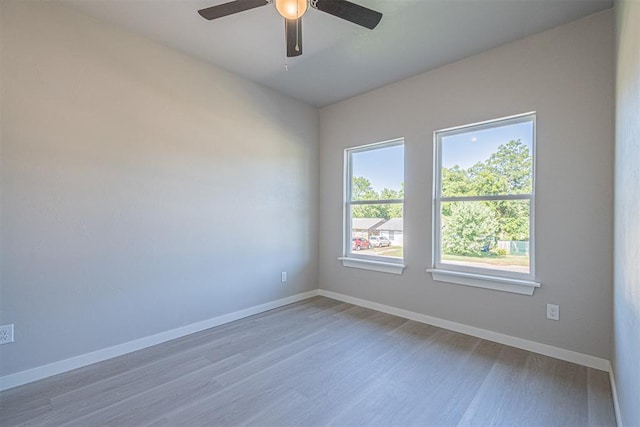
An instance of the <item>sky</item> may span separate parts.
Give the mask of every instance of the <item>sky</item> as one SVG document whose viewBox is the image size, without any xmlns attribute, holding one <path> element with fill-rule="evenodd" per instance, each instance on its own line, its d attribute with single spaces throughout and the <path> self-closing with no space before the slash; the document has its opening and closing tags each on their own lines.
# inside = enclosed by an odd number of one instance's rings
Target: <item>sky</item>
<svg viewBox="0 0 640 427">
<path fill-rule="evenodd" d="M 461 133 L 455 135 L 443 137 L 442 141 L 442 166 L 449 168 L 457 164 L 465 170 L 478 162 L 486 160 L 502 144 L 519 139 L 531 149 L 533 133 L 533 122 L 524 122 L 501 127 Z M 373 189 L 379 192 L 385 188 L 399 190 L 404 179 L 404 145 L 398 145 L 380 149 L 353 153 L 352 158 L 353 176 L 364 176 L 371 182 Z"/>
<path fill-rule="evenodd" d="M 496 152 L 498 147 L 511 141 L 520 139 L 522 143 L 526 144 L 531 152 L 532 144 L 533 122 L 524 122 L 496 128 L 491 128 L 475 132 L 472 131 L 450 136 L 446 136 L 442 138 L 442 163 L 443 167 L 450 168 L 457 164 L 463 169 L 467 169 L 480 161 L 487 160 L 492 153 Z"/>
<path fill-rule="evenodd" d="M 380 149 L 360 152 L 356 152 L 352 154 L 352 173 L 353 177 L 364 176 L 372 183 L 372 188 L 378 192 L 385 188 L 396 190 L 401 190 L 401 184 L 404 180 L 404 145 L 397 145 Z"/>
</svg>

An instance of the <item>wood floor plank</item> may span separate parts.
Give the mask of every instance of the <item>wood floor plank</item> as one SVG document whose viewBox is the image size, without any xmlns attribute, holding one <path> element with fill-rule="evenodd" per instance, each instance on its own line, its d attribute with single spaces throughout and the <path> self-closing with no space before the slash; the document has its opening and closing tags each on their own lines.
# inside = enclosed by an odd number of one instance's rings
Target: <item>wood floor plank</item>
<svg viewBox="0 0 640 427">
<path fill-rule="evenodd" d="M 514 395 L 514 388 L 522 390 L 521 373 L 525 367 L 529 352 L 509 347 L 503 347 L 497 360 L 458 424 L 459 427 L 483 425 L 488 426 L 504 425 L 504 416 L 511 414 L 511 408 L 515 409 L 515 416 L 517 416 L 520 397 Z"/>
<path fill-rule="evenodd" d="M 351 407 L 377 378 L 385 374 L 396 365 L 403 363 L 416 352 L 421 351 L 429 336 L 437 332 L 438 328 L 409 321 L 387 334 L 388 338 L 381 341 L 382 348 L 371 348 L 368 352 L 369 360 L 365 363 L 349 366 L 344 366 L 340 369 L 331 369 L 331 374 L 321 378 L 322 387 L 303 386 L 303 391 L 308 397 L 304 404 L 291 410 L 291 406 L 287 402 L 281 407 L 276 405 L 268 410 L 260 413 L 246 423 L 250 425 L 297 426 L 303 425 L 307 426 L 326 425 L 341 411 L 346 407 Z"/>
<path fill-rule="evenodd" d="M 88 414 L 72 421 L 73 425 L 103 425 L 136 426 L 155 418 L 160 414 L 166 413 L 189 404 L 193 401 L 194 396 L 209 396 L 221 390 L 222 386 L 213 379 L 217 373 L 245 362 L 247 358 L 242 355 L 238 354 L 178 378 L 171 382 L 151 388 L 131 397 Z"/>
<path fill-rule="evenodd" d="M 417 387 L 416 392 L 421 394 L 419 404 L 413 406 L 402 421 L 409 425 L 457 425 L 471 401 L 486 378 L 501 350 L 501 345 L 487 341 L 481 340 L 475 348 L 465 357 L 459 357 L 457 363 L 446 364 L 440 367 L 450 372 L 439 380 L 436 386 L 425 391 L 423 387 Z M 455 375 L 450 374 L 451 370 L 455 371 Z"/>
<path fill-rule="evenodd" d="M 171 382 L 139 394 L 105 409 L 84 419 L 91 424 L 101 424 L 105 423 L 125 425 L 135 425 L 164 415 L 176 409 L 191 405 L 197 399 L 207 399 L 220 390 L 222 386 L 215 380 L 218 376 L 230 372 L 234 372 L 239 368 L 253 365 L 257 365 L 257 371 L 261 371 L 265 367 L 262 360 L 254 360 L 268 357 L 274 352 L 274 360 L 280 361 L 288 354 L 294 354 L 313 345 L 330 338 L 330 334 L 323 330 L 314 331 L 315 326 L 312 322 L 292 328 L 289 333 L 278 339 L 264 342 L 260 345 L 252 346 L 240 353 L 236 347 L 233 351 L 224 351 L 235 355 L 237 362 L 220 365 L 216 362 Z M 211 361 L 224 362 L 230 360 L 219 357 L 219 352 L 215 357 L 211 357 Z M 163 394 L 171 396 L 179 395 L 181 399 L 174 398 L 167 400 L 162 399 Z M 198 389 L 198 392 L 190 394 L 182 392 L 186 389 Z M 136 407 L 138 413 L 128 414 Z M 118 416 L 108 416 L 115 412 Z M 245 369 L 244 375 L 248 375 Z M 201 381 L 205 384 L 200 386 Z M 216 387 L 211 382 L 215 383 Z"/>
<path fill-rule="evenodd" d="M 610 398 L 612 395 L 611 386 L 608 373 L 606 372 L 589 369 L 587 377 L 588 411 L 588 422 L 589 426 L 605 426 L 616 418 L 612 399 Z"/>
<path fill-rule="evenodd" d="M 285 332 L 289 332 L 293 329 L 285 322 L 276 321 L 235 331 L 228 336 L 220 337 L 211 341 L 184 348 L 172 355 L 163 354 L 162 358 L 157 361 L 145 364 L 138 368 L 126 371 L 122 374 L 111 377 L 51 398 L 51 411 L 34 420 L 35 423 L 58 424 L 63 423 L 110 405 L 146 390 L 154 384 L 162 384 L 201 368 L 213 362 L 224 359 L 250 348 L 260 348 L 260 341 L 272 334 L 279 336 Z M 85 403 L 81 406 L 74 404 L 80 399 Z M 129 380 L 138 377 L 137 381 Z"/>
<path fill-rule="evenodd" d="M 501 426 L 522 425 L 548 425 L 581 426 L 587 425 L 586 368 L 571 363 L 524 351 L 505 347 L 498 362 L 494 366 L 470 407 L 460 425 L 475 425 L 479 424 Z"/>
<path fill-rule="evenodd" d="M 0 393 L 0 424 L 4 427 L 21 425 L 120 426 L 160 425 L 253 426 L 376 426 L 547 426 L 615 426 L 608 374 L 573 364 L 322 297 L 315 297 L 103 362 Z"/>
<path fill-rule="evenodd" d="M 130 369 L 117 361 L 112 359 L 100 362 L 101 369 L 96 369 L 96 365 L 91 365 L 80 368 L 61 374 L 50 377 L 28 384 L 0 392 L 0 417 L 5 417 L 9 414 L 17 415 L 16 411 L 23 410 L 27 411 L 43 404 L 48 404 L 51 397 L 59 393 L 63 393 L 119 374 Z"/>
<path fill-rule="evenodd" d="M 359 308 L 353 308 L 350 313 L 355 320 L 345 324 L 343 327 L 334 329 L 334 334 L 339 334 L 340 338 L 312 345 L 289 358 L 286 362 L 264 367 L 248 376 L 246 372 L 242 372 L 240 376 L 224 374 L 215 379 L 226 385 L 225 392 L 216 397 L 215 401 L 202 400 L 193 405 L 167 417 L 170 424 L 200 425 L 204 424 L 225 425 L 236 425 L 244 422 L 260 411 L 272 405 L 282 395 L 290 392 L 292 383 L 311 375 L 322 375 L 328 368 L 339 360 L 345 361 L 357 356 L 347 350 L 355 344 L 362 346 L 372 345 L 371 342 L 382 329 L 396 327 L 407 321 L 406 320 Z"/>
<path fill-rule="evenodd" d="M 425 406 L 430 404 L 429 399 L 441 391 L 440 385 L 450 374 L 461 366 L 480 342 L 480 339 L 444 330 L 440 330 L 432 336 L 425 351 L 417 352 L 413 358 L 396 367 L 377 379 L 375 383 L 355 406 L 332 421 L 331 425 L 352 425 L 360 423 L 364 425 L 409 425 L 413 422 L 415 415 L 423 411 Z"/>
</svg>

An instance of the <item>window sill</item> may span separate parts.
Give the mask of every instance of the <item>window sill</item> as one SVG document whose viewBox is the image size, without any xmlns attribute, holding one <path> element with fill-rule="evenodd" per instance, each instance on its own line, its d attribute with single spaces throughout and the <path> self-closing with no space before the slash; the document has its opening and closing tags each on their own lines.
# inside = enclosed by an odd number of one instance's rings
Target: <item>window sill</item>
<svg viewBox="0 0 640 427">
<path fill-rule="evenodd" d="M 338 260 L 342 261 L 344 267 L 348 267 L 375 271 L 392 274 L 396 274 L 401 275 L 403 271 L 406 266 L 403 264 L 379 261 L 368 260 L 344 257 L 339 257 Z"/>
<path fill-rule="evenodd" d="M 526 295 L 533 295 L 535 288 L 540 287 L 540 283 L 526 280 L 522 280 L 492 276 L 488 276 L 454 271 L 434 269 L 427 269 L 426 271 L 432 273 L 433 279 L 436 281 L 452 283 L 467 286 L 477 287 Z"/>
</svg>

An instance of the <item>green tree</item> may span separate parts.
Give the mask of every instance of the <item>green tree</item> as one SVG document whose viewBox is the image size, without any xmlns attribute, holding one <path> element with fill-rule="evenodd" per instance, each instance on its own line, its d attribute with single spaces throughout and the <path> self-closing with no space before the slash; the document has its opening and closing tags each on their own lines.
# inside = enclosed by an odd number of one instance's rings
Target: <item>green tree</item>
<svg viewBox="0 0 640 427">
<path fill-rule="evenodd" d="M 527 194 L 532 192 L 532 156 L 527 145 L 523 144 L 520 140 L 511 140 L 506 144 L 500 145 L 497 151 L 490 156 L 486 161 L 475 165 L 469 170 L 475 194 L 487 195 L 502 194 Z M 499 225 L 497 233 L 499 238 L 503 240 L 529 240 L 529 208 L 528 203 L 521 201 L 496 201 L 487 205 L 494 210 Z"/>
<path fill-rule="evenodd" d="M 379 199 L 378 194 L 373 189 L 369 180 L 364 177 L 353 177 L 352 182 L 352 201 L 369 200 L 375 200 Z"/>
<path fill-rule="evenodd" d="M 457 165 L 455 165 L 451 168 L 442 168 L 442 195 L 446 197 L 467 196 L 472 194 L 472 183 L 468 171 L 462 169 Z"/>
<path fill-rule="evenodd" d="M 399 191 L 385 188 L 381 191 L 380 198 L 382 200 L 386 200 L 399 199 L 401 198 L 400 193 Z"/>
<path fill-rule="evenodd" d="M 527 145 L 523 144 L 520 140 L 513 140 L 499 146 L 497 150 L 487 160 L 479 162 L 466 170 L 456 165 L 451 168 L 442 168 L 442 194 L 446 197 L 487 195 L 526 194 L 532 192 L 532 156 Z M 496 237 L 502 240 L 529 240 L 529 204 L 525 201 L 512 201 L 501 201 L 483 202 L 493 213 L 493 217 L 498 225 L 495 233 Z M 452 216 L 451 204 L 444 204 L 442 208 L 443 217 Z"/>
<path fill-rule="evenodd" d="M 529 240 L 530 214 L 529 202 L 524 200 L 514 200 L 510 201 L 496 201 L 491 204 L 498 216 L 497 218 L 499 223 L 498 236 L 500 240 L 517 240 L 524 241 Z"/>
<path fill-rule="evenodd" d="M 383 215 L 382 217 L 386 219 L 397 218 L 402 217 L 402 204 L 386 204 L 384 205 L 379 205 L 381 212 Z M 398 200 L 403 199 L 404 195 L 404 183 L 403 181 L 401 190 L 395 190 L 384 188 L 381 193 L 381 200 Z"/>
<path fill-rule="evenodd" d="M 351 189 L 352 193 L 351 197 L 353 201 L 370 200 L 378 200 L 378 194 L 373 189 L 369 180 L 364 177 L 353 177 Z M 355 205 L 353 207 L 352 216 L 356 218 L 375 218 L 377 214 L 376 210 L 372 209 L 372 205 Z"/>
<path fill-rule="evenodd" d="M 384 212 L 381 212 L 377 205 L 354 205 L 352 208 L 352 217 L 357 218 L 384 218 Z"/>
<path fill-rule="evenodd" d="M 450 207 L 450 215 L 442 216 L 442 253 L 470 256 L 480 256 L 484 247 L 488 246 L 495 243 L 495 237 L 498 225 L 493 211 L 483 202 L 452 202 Z"/>
<path fill-rule="evenodd" d="M 490 156 L 486 161 L 477 163 L 467 171 L 471 182 L 471 193 L 475 195 L 520 194 L 532 193 L 532 157 L 528 147 L 519 140 L 513 140 L 499 146 L 497 151 Z"/>
<path fill-rule="evenodd" d="M 396 190 L 384 188 L 380 194 L 373 189 L 369 180 L 361 176 L 352 178 L 352 201 L 373 200 L 390 200 L 403 199 L 404 195 L 404 182 L 401 183 L 401 190 Z M 376 204 L 374 205 L 357 205 L 353 206 L 352 215 L 355 218 L 377 218 L 386 219 L 402 217 L 402 204 Z"/>
</svg>

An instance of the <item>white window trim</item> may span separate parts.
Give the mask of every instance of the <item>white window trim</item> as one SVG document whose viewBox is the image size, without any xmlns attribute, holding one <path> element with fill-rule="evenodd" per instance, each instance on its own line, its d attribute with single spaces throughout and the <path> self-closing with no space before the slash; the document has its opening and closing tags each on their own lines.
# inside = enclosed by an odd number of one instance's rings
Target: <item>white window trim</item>
<svg viewBox="0 0 640 427">
<path fill-rule="evenodd" d="M 527 280 L 520 280 L 494 276 L 469 273 L 459 271 L 432 269 L 425 270 L 431 273 L 435 281 L 452 283 L 467 286 L 477 287 L 526 295 L 533 295 L 535 288 L 540 287 L 540 283 Z"/>
<path fill-rule="evenodd" d="M 342 261 L 344 267 L 356 268 L 400 275 L 407 266 L 401 263 L 376 261 L 349 257 L 339 257 L 338 260 Z"/>
<path fill-rule="evenodd" d="M 540 287 L 540 283 L 536 281 L 535 274 L 535 202 L 536 180 L 536 111 L 507 117 L 466 125 L 439 130 L 434 133 L 433 155 L 434 161 L 433 199 L 432 244 L 432 268 L 425 270 L 432 274 L 433 280 L 437 281 L 527 295 L 533 295 L 535 288 Z M 448 197 L 444 198 L 440 197 L 442 160 L 441 139 L 443 134 L 455 132 L 464 133 L 470 128 L 493 128 L 497 124 L 512 124 L 533 121 L 532 158 L 532 193 L 519 195 L 461 197 Z M 530 200 L 530 234 L 529 238 L 530 268 L 529 274 L 476 267 L 460 266 L 442 263 L 440 259 L 441 237 L 441 201 L 463 201 L 504 200 Z"/>
<path fill-rule="evenodd" d="M 356 268 L 394 274 L 401 274 L 406 267 L 404 264 L 404 257 L 397 259 L 379 256 L 358 254 L 353 254 L 351 250 L 352 243 L 351 216 L 350 214 L 352 205 L 381 204 L 393 204 L 402 203 L 404 206 L 404 199 L 367 200 L 354 202 L 351 200 L 352 196 L 351 191 L 351 181 L 352 175 L 351 154 L 364 151 L 368 151 L 373 149 L 404 145 L 404 138 L 397 138 L 395 139 L 354 147 L 348 148 L 344 150 L 343 192 L 343 255 L 337 259 L 342 261 L 344 267 Z"/>
</svg>

